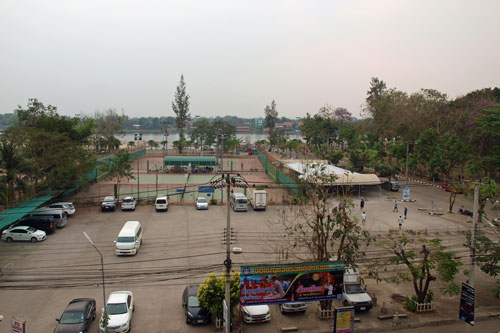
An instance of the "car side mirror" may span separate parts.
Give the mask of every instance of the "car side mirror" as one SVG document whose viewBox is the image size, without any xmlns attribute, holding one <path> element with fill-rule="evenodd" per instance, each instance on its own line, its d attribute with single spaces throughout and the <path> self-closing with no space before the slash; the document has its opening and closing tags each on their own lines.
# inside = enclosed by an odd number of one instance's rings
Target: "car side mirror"
<svg viewBox="0 0 500 333">
<path fill-rule="evenodd" d="M 54 319 L 58 322 L 61 320 L 59 319 Z"/>
<path fill-rule="evenodd" d="M 112 242 L 114 242 L 116 245 L 117 241 L 116 240 Z"/>
</svg>

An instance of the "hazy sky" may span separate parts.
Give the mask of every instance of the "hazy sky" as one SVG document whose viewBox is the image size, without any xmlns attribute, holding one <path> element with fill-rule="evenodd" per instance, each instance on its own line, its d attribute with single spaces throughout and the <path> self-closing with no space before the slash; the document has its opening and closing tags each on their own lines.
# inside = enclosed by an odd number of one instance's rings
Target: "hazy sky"
<svg viewBox="0 0 500 333">
<path fill-rule="evenodd" d="M 265 106 L 275 98 L 280 116 L 295 117 L 316 113 L 320 107 L 327 103 L 335 107 L 345 107 L 356 116 L 360 113 L 372 77 L 380 77 L 390 86 L 412 93 L 422 88 L 433 88 L 448 94 L 452 98 L 480 88 L 500 86 L 500 0 L 435 0 L 395 1 L 283 0 L 178 1 L 34 0 L 0 0 L 0 113 L 12 112 L 18 104 L 26 106 L 28 98 L 35 97 L 45 103 L 57 106 L 60 114 L 71 115 L 81 113 L 90 114 L 110 107 L 122 110 L 129 116 L 174 116 L 171 104 L 180 76 L 184 74 L 191 100 L 190 114 L 203 116 L 232 115 L 243 117 L 263 116 Z"/>
</svg>

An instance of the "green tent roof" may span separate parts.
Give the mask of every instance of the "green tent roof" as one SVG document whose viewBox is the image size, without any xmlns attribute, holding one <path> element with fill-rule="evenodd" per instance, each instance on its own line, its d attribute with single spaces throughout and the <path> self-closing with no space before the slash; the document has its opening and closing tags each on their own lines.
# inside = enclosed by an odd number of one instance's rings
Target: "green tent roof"
<svg viewBox="0 0 500 333">
<path fill-rule="evenodd" d="M 0 214 L 0 229 L 1 229 L 13 223 L 46 202 L 53 198 L 52 194 L 40 197 L 26 200 L 21 203 L 14 208 L 4 210 Z"/>
<path fill-rule="evenodd" d="M 189 164 L 199 166 L 215 166 L 216 162 L 216 158 L 212 156 L 168 156 L 164 158 L 164 166 L 186 166 Z"/>
</svg>

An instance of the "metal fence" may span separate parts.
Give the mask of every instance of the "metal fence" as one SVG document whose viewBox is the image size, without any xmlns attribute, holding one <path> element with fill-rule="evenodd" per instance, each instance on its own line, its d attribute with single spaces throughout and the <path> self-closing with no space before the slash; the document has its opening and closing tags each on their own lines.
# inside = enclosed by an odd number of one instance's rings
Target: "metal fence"
<svg viewBox="0 0 500 333">
<path fill-rule="evenodd" d="M 288 176 L 282 172 L 276 167 L 271 163 L 267 159 L 260 151 L 256 150 L 258 157 L 264 165 L 266 172 L 271 179 L 277 183 L 284 185 L 294 192 L 296 194 L 298 194 L 299 190 L 297 183 Z"/>
</svg>

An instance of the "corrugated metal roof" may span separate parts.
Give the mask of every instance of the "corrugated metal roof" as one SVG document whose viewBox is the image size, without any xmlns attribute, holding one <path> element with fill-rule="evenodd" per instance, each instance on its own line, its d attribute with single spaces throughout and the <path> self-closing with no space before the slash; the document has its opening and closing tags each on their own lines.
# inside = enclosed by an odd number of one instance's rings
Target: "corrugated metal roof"
<svg viewBox="0 0 500 333">
<path fill-rule="evenodd" d="M 313 181 L 316 174 L 335 175 L 336 177 L 333 185 L 377 185 L 382 183 L 377 175 L 373 174 L 363 174 L 357 173 L 338 167 L 321 163 L 307 163 L 298 162 L 287 164 L 287 167 L 300 174 L 298 178 L 306 179 L 309 181 Z"/>
<path fill-rule="evenodd" d="M 175 166 L 186 166 L 189 164 L 193 165 L 206 166 L 212 166 L 216 164 L 216 158 L 212 156 L 168 156 L 164 158 L 164 165 Z"/>
<path fill-rule="evenodd" d="M 21 203 L 14 208 L 4 210 L 4 211 L 0 212 L 0 229 L 1 229 L 13 223 L 41 205 L 50 200 L 55 196 L 49 195 L 40 197 L 26 200 Z"/>
</svg>

